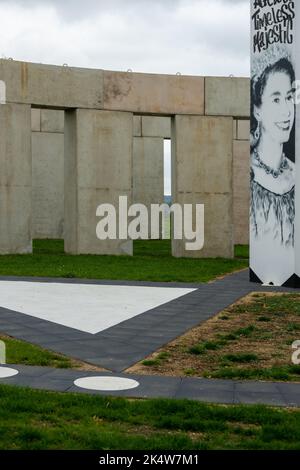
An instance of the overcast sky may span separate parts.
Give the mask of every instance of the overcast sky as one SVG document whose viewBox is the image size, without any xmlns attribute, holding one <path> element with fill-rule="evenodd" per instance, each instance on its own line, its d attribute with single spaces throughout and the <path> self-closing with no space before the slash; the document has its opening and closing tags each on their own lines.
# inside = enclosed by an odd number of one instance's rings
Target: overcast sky
<svg viewBox="0 0 300 470">
<path fill-rule="evenodd" d="M 86 67 L 143 72 L 200 75 L 249 76 L 249 0 L 0 0 L 0 55 L 18 60 Z"/>
</svg>

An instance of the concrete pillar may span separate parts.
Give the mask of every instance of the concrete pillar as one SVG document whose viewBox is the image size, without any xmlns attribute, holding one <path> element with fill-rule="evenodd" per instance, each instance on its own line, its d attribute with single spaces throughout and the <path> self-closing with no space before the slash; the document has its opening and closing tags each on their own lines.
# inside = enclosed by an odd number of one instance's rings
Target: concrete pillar
<svg viewBox="0 0 300 470">
<path fill-rule="evenodd" d="M 113 204 L 118 215 L 119 196 L 127 196 L 129 205 L 132 201 L 132 169 L 133 115 L 130 113 L 80 109 L 65 112 L 65 252 L 76 254 L 132 254 L 132 240 L 99 240 L 96 235 L 96 226 L 100 219 L 96 215 L 97 208 L 100 204 L 107 203 Z"/>
<path fill-rule="evenodd" d="M 141 137 L 142 135 L 142 116 L 134 116 L 133 119 L 133 136 L 136 137 Z"/>
<path fill-rule="evenodd" d="M 32 160 L 33 196 L 32 200 L 33 208 L 33 237 L 41 239 L 46 238 L 52 239 L 59 238 L 63 238 L 64 216 L 64 135 L 59 133 L 32 132 Z"/>
<path fill-rule="evenodd" d="M 31 109 L 32 133 L 32 182 L 33 194 L 32 198 L 33 210 L 33 238 L 63 238 L 64 213 L 64 111 L 59 110 L 36 109 Z"/>
<path fill-rule="evenodd" d="M 300 123 L 299 100 L 300 58 L 300 41 L 298 33 L 300 25 L 300 2 L 259 2 L 251 0 L 251 151 L 250 168 L 250 281 L 267 285 L 300 288 Z M 283 21 L 282 15 L 286 5 L 288 13 Z M 278 39 L 273 40 L 275 32 L 279 32 Z M 295 97 L 293 91 L 296 87 Z"/>
<path fill-rule="evenodd" d="M 0 105 L 0 254 L 21 253 L 32 253 L 31 224 L 31 183 L 32 179 L 31 172 L 31 111 L 29 105 L 9 104 Z"/>
<path fill-rule="evenodd" d="M 199 251 L 186 251 L 185 246 L 186 240 L 172 240 L 172 252 L 174 257 L 191 257 L 195 258 L 220 257 L 230 258 L 234 257 L 233 232 L 233 192 L 232 169 L 232 149 L 233 119 L 229 117 L 214 117 L 177 115 L 173 120 L 172 127 L 172 185 L 173 203 L 186 204 L 205 204 L 205 240 L 203 249 Z"/>
<path fill-rule="evenodd" d="M 171 117 L 151 116 L 142 116 L 142 137 L 161 137 L 167 139 L 171 138 Z"/>
<path fill-rule="evenodd" d="M 164 200 L 164 139 L 160 138 L 144 138 L 134 137 L 133 154 L 133 202 L 139 204 L 143 204 L 148 208 L 149 218 L 148 224 L 149 230 L 149 239 L 151 233 L 150 216 L 151 204 L 163 204 Z"/>
</svg>

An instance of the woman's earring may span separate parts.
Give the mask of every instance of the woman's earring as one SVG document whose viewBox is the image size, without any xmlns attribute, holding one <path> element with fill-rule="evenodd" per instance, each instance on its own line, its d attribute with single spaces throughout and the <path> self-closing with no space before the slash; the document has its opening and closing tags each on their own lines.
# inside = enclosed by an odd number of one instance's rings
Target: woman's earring
<svg viewBox="0 0 300 470">
<path fill-rule="evenodd" d="M 259 122 L 257 126 L 257 127 L 254 133 L 254 138 L 255 136 L 256 141 L 258 141 L 260 137 L 260 127 Z"/>
</svg>

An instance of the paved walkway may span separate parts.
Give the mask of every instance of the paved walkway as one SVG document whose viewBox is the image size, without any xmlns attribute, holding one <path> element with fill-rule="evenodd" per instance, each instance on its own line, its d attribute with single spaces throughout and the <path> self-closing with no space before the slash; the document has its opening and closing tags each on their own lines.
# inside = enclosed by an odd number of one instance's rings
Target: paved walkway
<svg viewBox="0 0 300 470">
<path fill-rule="evenodd" d="M 300 407 L 300 383 L 282 383 L 222 380 L 152 376 L 144 376 L 132 374 L 118 374 L 117 377 L 134 379 L 139 382 L 139 387 L 127 391 L 109 392 L 91 391 L 79 388 L 73 382 L 79 378 L 101 376 L 108 377 L 115 377 L 115 374 L 98 372 L 91 372 L 16 365 L 8 365 L 20 371 L 18 375 L 7 379 L 0 379 L 0 384 L 4 384 L 28 387 L 35 389 L 63 392 L 73 392 L 87 394 L 136 398 L 166 398 L 191 399 L 203 402 L 225 404 L 263 404 L 275 406 Z"/>
<path fill-rule="evenodd" d="M 285 288 L 264 287 L 248 282 L 248 269 L 207 284 L 195 284 L 173 283 L 93 281 L 38 278 L 24 278 L 0 277 L 0 280 L 14 280 L 18 282 L 28 281 L 32 283 L 52 283 L 88 285 L 108 285 L 116 287 L 116 297 L 118 286 L 125 286 L 164 287 L 169 289 L 192 288 L 192 292 L 133 317 L 96 334 L 92 334 L 2 307 L 0 302 L 0 331 L 19 339 L 34 343 L 43 347 L 107 369 L 114 372 L 122 372 L 190 329 L 202 323 L 252 291 L 293 291 Z"/>
<path fill-rule="evenodd" d="M 170 289 L 186 288 L 192 289 L 189 293 L 133 317 L 96 334 L 92 334 L 15 311 L 0 307 L 0 331 L 12 336 L 107 369 L 115 374 L 119 374 L 172 340 L 205 321 L 249 293 L 255 291 L 296 292 L 292 289 L 261 286 L 248 282 L 248 269 L 207 284 L 200 284 L 103 281 L 1 277 L 0 280 L 52 283 L 98 285 L 123 286 L 166 287 Z M 286 406 L 300 406 L 300 384 L 263 383 L 259 382 L 241 382 L 217 380 L 140 376 L 129 376 L 140 381 L 140 387 L 129 392 L 118 392 L 119 396 L 188 398 L 221 403 L 262 403 Z M 72 385 L 77 377 L 94 375 L 88 372 L 83 374 L 77 371 L 73 371 L 15 366 L 21 372 L 18 376 L 0 381 L 20 385 L 29 385 L 34 388 L 38 388 L 63 391 L 84 391 Z"/>
</svg>

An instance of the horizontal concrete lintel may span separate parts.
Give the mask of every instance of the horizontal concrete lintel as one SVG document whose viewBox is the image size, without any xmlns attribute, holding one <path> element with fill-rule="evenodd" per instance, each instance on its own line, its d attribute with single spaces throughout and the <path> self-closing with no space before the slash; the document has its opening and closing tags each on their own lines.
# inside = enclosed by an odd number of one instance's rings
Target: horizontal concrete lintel
<svg viewBox="0 0 300 470">
<path fill-rule="evenodd" d="M 246 77 L 205 77 L 205 115 L 210 116 L 232 116 L 238 119 L 249 119 L 250 113 L 250 79 Z"/>
<path fill-rule="evenodd" d="M 8 103 L 30 104 L 34 107 L 49 109 L 61 109 L 76 108 L 116 110 L 139 113 L 163 115 L 167 116 L 179 113 L 189 113 L 204 114 L 204 78 L 200 77 L 118 72 L 62 66 L 40 64 L 0 59 L 0 79 L 6 83 L 6 99 Z"/>
<path fill-rule="evenodd" d="M 46 109 L 101 109 L 115 111 L 125 111 L 147 116 L 173 116 L 178 114 L 199 115 L 234 116 L 241 119 L 249 117 L 249 79 L 245 78 L 187 76 L 108 71 L 97 69 L 90 69 L 64 66 L 48 65 L 0 59 L 0 79 L 6 83 L 7 103 L 31 104 L 31 106 Z"/>
<path fill-rule="evenodd" d="M 194 114 L 204 115 L 204 77 L 189 76 L 167 75 L 104 71 L 104 92 L 103 96 L 104 104 L 104 109 L 119 110 L 125 110 L 137 113 L 151 113 L 159 115 Z"/>
<path fill-rule="evenodd" d="M 83 107 L 93 109 L 101 109 L 103 106 L 103 71 L 101 70 L 39 64 L 0 59 L 0 80 L 4 81 L 6 85 L 6 101 L 10 103 L 15 103 L 30 104 L 36 107 L 46 107 L 59 109 Z"/>
</svg>

